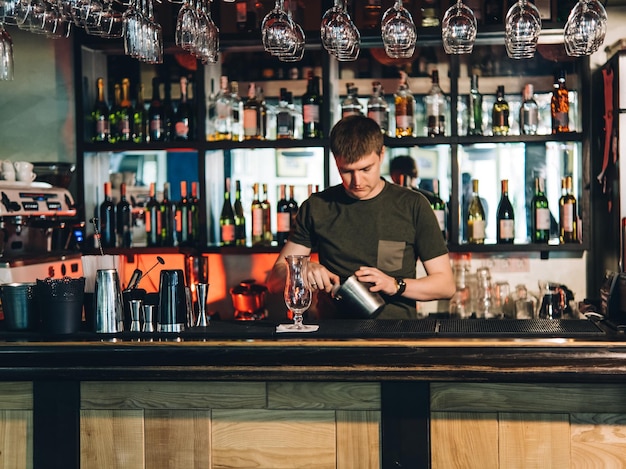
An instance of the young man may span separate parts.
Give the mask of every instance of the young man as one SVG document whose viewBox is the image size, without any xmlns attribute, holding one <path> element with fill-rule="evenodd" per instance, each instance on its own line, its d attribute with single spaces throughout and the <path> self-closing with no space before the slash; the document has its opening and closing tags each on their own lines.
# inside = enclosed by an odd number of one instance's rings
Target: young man
<svg viewBox="0 0 626 469">
<path fill-rule="evenodd" d="M 456 290 L 447 249 L 434 214 L 426 198 L 418 193 L 385 181 L 381 176 L 381 165 L 384 157 L 383 136 L 376 122 L 364 116 L 350 116 L 338 122 L 331 131 L 330 146 L 343 183 L 314 194 L 302 203 L 297 216 L 294 230 L 278 257 L 269 278 L 270 291 L 279 292 L 284 287 L 286 268 L 284 256 L 298 254 L 309 255 L 313 249 L 318 252 L 319 262 L 311 262 L 307 275 L 310 286 L 318 291 L 318 317 L 323 318 L 350 318 L 352 313 L 330 298 L 333 286 L 340 283 L 353 274 L 361 281 L 372 284 L 370 291 L 381 293 L 386 303 L 378 319 L 416 319 L 416 301 L 450 298 Z M 418 259 L 422 262 L 427 275 L 416 279 L 416 263 Z"/>
</svg>

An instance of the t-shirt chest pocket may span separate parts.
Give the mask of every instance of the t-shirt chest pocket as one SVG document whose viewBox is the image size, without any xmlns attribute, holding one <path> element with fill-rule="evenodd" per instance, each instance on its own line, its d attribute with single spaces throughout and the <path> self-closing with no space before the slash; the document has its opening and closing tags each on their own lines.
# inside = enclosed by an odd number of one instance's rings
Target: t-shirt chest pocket
<svg viewBox="0 0 626 469">
<path fill-rule="evenodd" d="M 402 269 L 403 265 L 404 252 L 406 243 L 402 241 L 397 241 L 379 240 L 378 243 L 377 264 L 377 268 L 384 271 L 398 271 Z"/>
</svg>

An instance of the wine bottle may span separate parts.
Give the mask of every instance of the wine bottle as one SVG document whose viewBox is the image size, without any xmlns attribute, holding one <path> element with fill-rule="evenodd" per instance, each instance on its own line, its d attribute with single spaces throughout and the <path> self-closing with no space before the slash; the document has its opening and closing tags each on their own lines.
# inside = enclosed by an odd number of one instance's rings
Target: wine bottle
<svg viewBox="0 0 626 469">
<path fill-rule="evenodd" d="M 198 193 L 198 182 L 192 180 L 191 187 L 191 193 L 189 203 L 189 224 L 188 239 L 191 244 L 200 240 L 200 203 Z"/>
<path fill-rule="evenodd" d="M 160 246 L 176 246 L 175 237 L 176 239 L 174 218 L 175 214 L 175 208 L 170 198 L 170 186 L 169 182 L 165 182 L 163 190 L 163 198 L 159 206 L 161 222 Z"/>
<path fill-rule="evenodd" d="M 256 91 L 256 98 L 259 105 L 259 111 L 258 115 L 259 119 L 259 133 L 260 139 L 266 139 L 268 130 L 267 123 L 267 104 L 264 95 L 263 88 L 257 86 Z"/>
<path fill-rule="evenodd" d="M 257 99 L 256 94 L 256 87 L 254 83 L 249 84 L 247 99 L 243 106 L 243 131 L 245 140 L 261 139 L 260 112 L 260 104 Z"/>
<path fill-rule="evenodd" d="M 446 206 L 445 202 L 441 199 L 439 191 L 439 179 L 433 179 L 433 196 L 431 202 L 431 206 L 434 212 L 444 239 L 447 239 L 446 226 Z"/>
<path fill-rule="evenodd" d="M 353 115 L 362 115 L 362 106 L 358 99 L 358 88 L 351 82 L 346 84 L 347 89 L 347 93 L 346 98 L 342 101 L 341 105 L 342 117 L 343 118 Z"/>
<path fill-rule="evenodd" d="M 395 123 L 396 129 L 395 133 L 396 137 L 410 137 L 414 135 L 414 118 L 415 100 L 408 86 L 408 76 L 405 71 L 400 71 L 400 81 L 397 91 L 394 96 L 395 110 Z"/>
<path fill-rule="evenodd" d="M 259 184 L 255 183 L 253 186 L 253 200 L 251 204 L 252 233 L 252 245 L 255 246 L 263 244 L 263 233 L 264 235 L 263 226 L 263 210 L 259 196 Z"/>
<path fill-rule="evenodd" d="M 99 77 L 96 81 L 97 94 L 96 101 L 91 113 L 92 120 L 94 124 L 94 132 L 92 140 L 96 142 L 108 142 L 110 137 L 109 107 L 104 98 L 104 81 L 102 77 Z"/>
<path fill-rule="evenodd" d="M 231 82 L 232 115 L 231 119 L 232 133 L 232 140 L 237 141 L 243 141 L 243 105 L 241 97 L 239 95 L 239 89 L 237 81 Z"/>
<path fill-rule="evenodd" d="M 158 77 L 154 77 L 152 81 L 152 97 L 148 112 L 149 128 L 149 141 L 154 142 L 165 141 L 165 121 L 163 105 L 161 101 L 159 88 L 160 84 Z"/>
<path fill-rule="evenodd" d="M 232 107 L 233 103 L 232 96 L 229 88 L 228 79 L 226 76 L 221 76 L 220 81 L 220 90 L 215 99 L 215 113 L 213 125 L 214 129 L 213 140 L 219 141 L 232 139 L 232 121 L 233 111 Z"/>
<path fill-rule="evenodd" d="M 469 205 L 467 219 L 467 224 L 468 242 L 471 244 L 484 244 L 486 224 L 484 209 L 478 192 L 479 186 L 479 181 L 476 179 L 472 179 L 472 197 Z"/>
<path fill-rule="evenodd" d="M 290 231 L 294 230 L 296 217 L 298 210 L 298 204 L 294 196 L 294 189 L 295 191 L 294 185 L 289 185 L 289 193 L 288 206 L 290 214 Z"/>
<path fill-rule="evenodd" d="M 522 94 L 523 101 L 520 110 L 520 117 L 519 115 L 520 129 L 522 134 L 531 135 L 537 134 L 538 124 L 538 105 L 534 98 L 534 88 L 532 84 L 525 84 Z"/>
<path fill-rule="evenodd" d="M 269 201 L 268 190 L 268 185 L 264 183 L 262 186 L 263 188 L 263 198 L 261 204 L 263 215 L 263 229 L 263 244 L 267 246 L 271 245 L 273 238 L 271 219 L 272 215 L 271 208 L 271 202 Z"/>
<path fill-rule="evenodd" d="M 566 79 L 564 70 L 561 70 L 555 77 L 555 81 L 553 87 L 553 91 L 551 99 L 552 134 L 567 132 L 569 132 L 569 103 L 568 90 L 565 84 Z"/>
<path fill-rule="evenodd" d="M 303 119 L 303 138 L 308 139 L 323 138 L 323 132 L 321 120 L 321 100 L 319 83 L 321 79 L 317 76 L 313 76 L 311 72 L 308 78 L 307 89 L 305 93 L 302 97 Z"/>
<path fill-rule="evenodd" d="M 427 125 L 426 134 L 430 137 L 445 135 L 445 126 L 446 104 L 444 95 L 439 84 L 439 77 L 438 70 L 434 69 L 432 72 L 431 83 L 431 88 L 428 94 L 425 98 L 427 118 Z"/>
<path fill-rule="evenodd" d="M 280 93 L 278 106 L 276 110 L 276 139 L 293 139 L 295 131 L 295 117 L 289 105 L 289 94 L 286 88 L 281 88 Z"/>
<path fill-rule="evenodd" d="M 572 176 L 568 176 L 562 179 L 562 195 L 559 200 L 559 217 L 560 239 L 560 243 L 578 243 L 577 226 L 577 202 L 575 197 L 572 193 Z"/>
<path fill-rule="evenodd" d="M 220 242 L 221 246 L 233 246 L 236 242 L 236 237 L 235 233 L 236 227 L 234 213 L 230 197 L 230 178 L 226 178 L 225 185 L 224 198 L 219 221 L 220 225 Z"/>
<path fill-rule="evenodd" d="M 515 228 L 514 213 L 512 205 L 508 196 L 508 180 L 504 178 L 501 182 L 501 197 L 497 209 L 497 244 L 511 244 L 514 242 L 515 234 Z"/>
<path fill-rule="evenodd" d="M 492 109 L 492 129 L 493 135 L 508 135 L 509 131 L 509 107 L 508 103 L 505 99 L 504 86 L 500 84 L 497 89 L 496 101 L 495 102 Z"/>
<path fill-rule="evenodd" d="M 120 199 L 116 207 L 116 218 L 117 240 L 117 246 L 124 248 L 130 248 L 132 245 L 132 208 L 127 199 L 126 188 L 127 190 L 126 184 L 122 183 L 120 186 Z"/>
<path fill-rule="evenodd" d="M 165 80 L 163 84 L 164 86 L 163 112 L 164 120 L 164 141 L 173 141 L 175 133 L 174 130 L 174 110 L 172 105 L 171 94 L 171 84 L 169 80 Z"/>
<path fill-rule="evenodd" d="M 194 116 L 189 101 L 188 103 L 187 95 L 188 81 L 186 76 L 180 76 L 180 89 L 181 97 L 175 114 L 174 123 L 174 139 L 180 141 L 184 141 L 192 139 L 193 135 L 192 131 L 193 127 L 193 120 Z"/>
<path fill-rule="evenodd" d="M 104 199 L 99 208 L 100 223 L 100 243 L 103 248 L 110 248 L 116 246 L 116 207 L 111 197 L 111 182 L 104 182 Z"/>
<path fill-rule="evenodd" d="M 181 181 L 180 186 L 181 198 L 176 205 L 175 221 L 177 241 L 179 245 L 189 245 L 190 243 L 189 235 L 190 231 L 190 202 L 188 198 L 188 194 L 187 181 Z"/>
<path fill-rule="evenodd" d="M 110 125 L 110 135 L 109 140 L 112 144 L 120 141 L 120 127 L 121 105 L 121 89 L 120 85 L 116 83 L 114 86 L 114 97 L 113 104 L 110 109 L 109 121 Z"/>
<path fill-rule="evenodd" d="M 468 127 L 468 135 L 483 135 L 483 122 L 482 108 L 483 98 L 478 88 L 478 76 L 474 74 L 471 79 L 470 94 L 469 93 L 468 114 L 469 118 Z"/>
<path fill-rule="evenodd" d="M 286 197 L 286 185 L 282 184 L 279 187 L 279 199 L 277 203 L 277 241 L 279 246 L 280 246 L 286 243 L 290 232 L 291 222 L 291 216 L 289 202 Z"/>
<path fill-rule="evenodd" d="M 382 84 L 375 80 L 372 84 L 372 94 L 369 99 L 367 105 L 367 113 L 368 117 L 376 121 L 380 127 L 383 134 L 388 136 L 389 128 L 389 112 L 388 105 L 383 96 Z"/>
<path fill-rule="evenodd" d="M 244 212 L 242 203 L 241 198 L 241 185 L 239 180 L 236 181 L 235 196 L 234 208 L 235 230 L 235 244 L 238 246 L 246 246 L 246 224 Z"/>
<path fill-rule="evenodd" d="M 160 205 L 156 198 L 156 189 L 155 183 L 150 183 L 149 193 L 149 197 L 145 207 L 145 226 L 147 237 L 147 246 L 151 247 L 160 246 L 161 244 L 161 224 Z"/>
<path fill-rule="evenodd" d="M 132 139 L 134 143 L 140 143 L 144 142 L 147 134 L 146 129 L 146 114 L 144 96 L 144 85 L 141 83 L 138 87 L 136 105 L 133 110 L 132 127 Z"/>
<path fill-rule="evenodd" d="M 531 240 L 535 243 L 546 243 L 549 241 L 551 220 L 547 196 L 545 196 L 544 179 L 539 177 L 535 179 L 535 186 L 534 195 L 531 201 L 531 209 L 532 213 L 531 226 Z"/>
<path fill-rule="evenodd" d="M 132 137 L 131 124 L 131 118 L 133 114 L 133 109 L 130 97 L 130 80 L 127 78 L 123 78 L 121 86 L 121 95 L 118 118 L 118 141 L 123 142 L 130 142 Z"/>
</svg>

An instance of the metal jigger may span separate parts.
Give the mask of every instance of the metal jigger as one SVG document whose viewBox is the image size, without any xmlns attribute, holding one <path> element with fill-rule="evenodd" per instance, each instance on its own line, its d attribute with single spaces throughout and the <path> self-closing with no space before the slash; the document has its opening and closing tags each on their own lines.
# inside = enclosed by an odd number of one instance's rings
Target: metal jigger
<svg viewBox="0 0 626 469">
<path fill-rule="evenodd" d="M 143 328 L 143 332 L 154 332 L 154 313 L 155 305 L 147 304 L 143 304 L 144 319 Z"/>
<path fill-rule="evenodd" d="M 197 283 L 196 288 L 198 307 L 198 315 L 196 323 L 196 327 L 207 327 L 209 324 L 208 318 L 206 312 L 206 303 L 208 292 L 209 284 L 203 283 Z"/>
<path fill-rule="evenodd" d="M 140 315 L 142 307 L 142 300 L 138 299 L 131 299 L 130 302 L 131 319 L 130 330 L 132 332 L 137 332 L 141 331 Z"/>
</svg>

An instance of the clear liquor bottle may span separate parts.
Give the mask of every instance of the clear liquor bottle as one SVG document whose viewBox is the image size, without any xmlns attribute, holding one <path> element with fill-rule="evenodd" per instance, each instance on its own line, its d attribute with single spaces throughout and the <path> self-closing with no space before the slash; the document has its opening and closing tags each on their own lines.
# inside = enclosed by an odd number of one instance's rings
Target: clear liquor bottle
<svg viewBox="0 0 626 469">
<path fill-rule="evenodd" d="M 367 105 L 367 113 L 368 117 L 376 121 L 380 127 L 383 134 L 388 135 L 389 129 L 389 110 L 388 105 L 383 96 L 383 91 L 382 84 L 375 80 L 372 84 L 372 94 L 369 99 Z"/>
<path fill-rule="evenodd" d="M 519 121 L 521 133 L 528 135 L 536 135 L 537 133 L 539 116 L 538 109 L 538 105 L 534 98 L 534 88 L 532 84 L 525 84 L 522 94 L 523 100 L 520 109 Z"/>
<path fill-rule="evenodd" d="M 237 81 L 231 82 L 232 115 L 231 119 L 232 141 L 243 141 L 243 102 L 239 94 L 239 86 Z"/>
<path fill-rule="evenodd" d="M 215 98 L 215 110 L 213 126 L 214 131 L 213 140 L 219 141 L 232 139 L 232 123 L 233 111 L 232 107 L 233 103 L 232 96 L 229 88 L 228 79 L 226 76 L 221 76 L 220 81 L 220 90 Z"/>
<path fill-rule="evenodd" d="M 343 118 L 354 115 L 363 115 L 362 106 L 359 101 L 358 96 L 358 88 L 351 82 L 346 84 L 347 89 L 347 93 L 346 98 L 342 101 L 341 106 L 341 113 Z"/>
<path fill-rule="evenodd" d="M 446 101 L 445 97 L 439 83 L 439 74 L 437 69 L 432 71 L 431 81 L 432 79 L 431 88 L 428 94 L 425 98 L 427 121 L 426 135 L 432 137 L 445 135 Z"/>
</svg>

